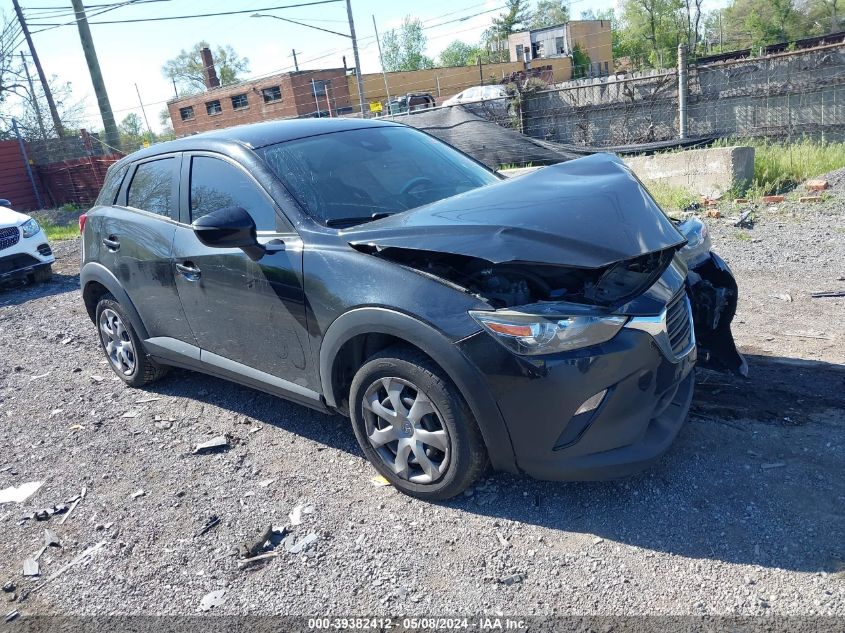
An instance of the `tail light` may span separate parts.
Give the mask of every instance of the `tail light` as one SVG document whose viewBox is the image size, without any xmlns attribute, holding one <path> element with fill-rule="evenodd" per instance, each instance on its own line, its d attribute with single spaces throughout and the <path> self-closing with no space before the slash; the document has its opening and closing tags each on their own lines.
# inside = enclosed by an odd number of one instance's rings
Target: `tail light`
<svg viewBox="0 0 845 633">
<path fill-rule="evenodd" d="M 85 225 L 87 221 L 87 215 L 84 213 L 80 215 L 78 219 L 79 229 L 81 235 L 84 231 Z"/>
</svg>

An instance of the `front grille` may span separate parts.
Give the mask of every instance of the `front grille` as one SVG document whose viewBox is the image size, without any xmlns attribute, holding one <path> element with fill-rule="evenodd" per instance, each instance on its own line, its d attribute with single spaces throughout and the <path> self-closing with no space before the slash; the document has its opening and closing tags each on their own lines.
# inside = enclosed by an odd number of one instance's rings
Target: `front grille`
<svg viewBox="0 0 845 633">
<path fill-rule="evenodd" d="M 680 357 L 688 348 L 691 342 L 692 332 L 692 323 L 690 318 L 689 301 L 686 291 L 683 291 L 674 297 L 667 307 L 666 321 L 667 331 L 669 338 L 672 351 L 676 357 Z"/>
<path fill-rule="evenodd" d="M 5 228 L 0 228 L 0 250 L 8 248 L 17 244 L 20 238 L 20 233 L 17 227 L 9 227 Z"/>
<path fill-rule="evenodd" d="M 36 258 L 28 254 L 18 254 L 0 258 L 0 275 L 2 275 L 35 265 L 41 263 Z"/>
</svg>

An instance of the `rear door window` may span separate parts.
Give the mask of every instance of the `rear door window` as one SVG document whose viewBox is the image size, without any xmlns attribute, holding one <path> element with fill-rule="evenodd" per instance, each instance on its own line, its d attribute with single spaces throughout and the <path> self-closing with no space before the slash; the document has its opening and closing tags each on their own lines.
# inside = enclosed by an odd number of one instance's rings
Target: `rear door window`
<svg viewBox="0 0 845 633">
<path fill-rule="evenodd" d="M 142 163 L 138 165 L 135 172 L 128 190 L 127 206 L 173 219 L 177 217 L 176 201 L 174 194 L 174 182 L 176 163 L 175 156 Z"/>
<path fill-rule="evenodd" d="M 251 215 L 258 231 L 277 231 L 277 217 L 274 206 L 265 192 L 239 167 L 220 159 L 204 156 L 194 156 L 191 163 L 190 190 L 191 222 L 211 212 L 228 207 L 241 207 Z"/>
<path fill-rule="evenodd" d="M 125 176 L 128 170 L 128 164 L 122 166 L 113 168 L 108 171 L 104 184 L 96 201 L 95 205 L 108 206 L 114 204 L 118 192 Z"/>
</svg>

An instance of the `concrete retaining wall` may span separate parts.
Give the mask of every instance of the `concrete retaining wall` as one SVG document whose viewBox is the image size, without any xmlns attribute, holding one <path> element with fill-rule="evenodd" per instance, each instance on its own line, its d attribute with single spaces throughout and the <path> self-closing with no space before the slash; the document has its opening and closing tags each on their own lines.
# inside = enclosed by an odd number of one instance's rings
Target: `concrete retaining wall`
<svg viewBox="0 0 845 633">
<path fill-rule="evenodd" d="M 738 188 L 751 182 L 753 178 L 755 152 L 753 147 L 736 146 L 732 147 L 702 149 L 635 157 L 626 157 L 622 159 L 646 185 L 653 183 L 660 183 L 669 187 L 683 189 L 712 198 L 719 198 L 733 188 Z M 532 167 L 507 170 L 501 170 L 507 177 L 515 177 L 537 169 Z"/>
</svg>

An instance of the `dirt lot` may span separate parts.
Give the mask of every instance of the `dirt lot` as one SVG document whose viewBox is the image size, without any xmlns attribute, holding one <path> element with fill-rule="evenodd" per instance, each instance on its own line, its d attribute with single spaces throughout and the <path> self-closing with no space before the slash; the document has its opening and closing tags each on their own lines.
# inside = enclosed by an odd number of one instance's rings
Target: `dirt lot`
<svg viewBox="0 0 845 633">
<path fill-rule="evenodd" d="M 216 379 L 178 370 L 147 390 L 126 389 L 105 365 L 78 291 L 78 241 L 59 243 L 55 280 L 46 286 L 0 290 L 0 489 L 39 479 L 47 483 L 25 503 L 0 505 L 0 583 L 10 579 L 16 587 L 0 598 L 22 614 L 191 614 L 208 591 L 226 590 L 215 612 L 237 614 L 724 614 L 845 615 L 845 298 L 812 299 L 810 291 L 845 289 L 845 196 L 837 190 L 825 204 L 786 204 L 758 210 L 755 228 L 739 229 L 726 219 L 712 221 L 714 246 L 736 270 L 742 295 L 734 332 L 751 368 L 749 379 L 700 371 L 694 408 L 673 449 L 655 469 L 620 482 L 560 485 L 493 473 L 463 498 L 437 506 L 418 502 L 371 482 L 374 472 L 361 457 L 348 423 Z M 318 539 L 301 554 L 286 553 L 241 570 L 232 551 L 268 526 L 289 524 L 288 512 L 301 500 L 314 507 L 292 531 L 299 537 L 314 533 Z M 49 549 L 40 557 L 41 578 L 23 578 L 22 562 L 41 548 L 45 526 L 57 531 L 62 547 Z M 88 493 L 62 526 L 58 515 L 43 522 L 21 516 L 72 499 L 85 486 Z M 235 445 L 223 454 L 191 455 L 194 445 L 225 432 Z M 87 548 L 102 543 L 99 550 L 54 581 L 45 582 Z M 202 536 L 196 535 L 212 514 L 221 522 Z"/>
</svg>

